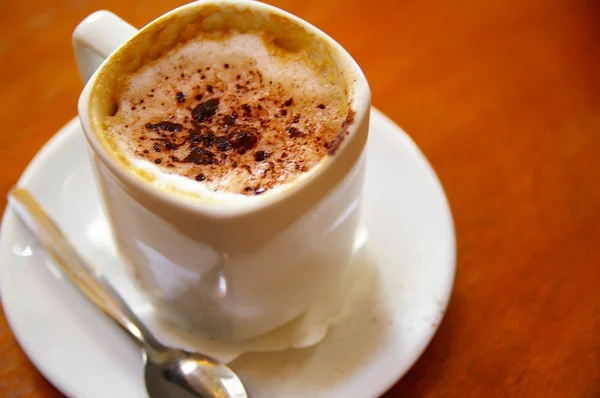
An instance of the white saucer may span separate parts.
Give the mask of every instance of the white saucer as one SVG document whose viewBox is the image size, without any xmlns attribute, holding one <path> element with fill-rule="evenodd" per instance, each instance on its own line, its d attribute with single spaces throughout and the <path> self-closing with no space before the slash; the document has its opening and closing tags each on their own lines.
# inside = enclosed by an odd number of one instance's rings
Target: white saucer
<svg viewBox="0 0 600 398">
<path fill-rule="evenodd" d="M 383 394 L 409 369 L 425 349 L 441 320 L 451 292 L 455 269 L 455 240 L 452 219 L 442 187 L 423 155 L 407 135 L 377 110 L 372 110 L 369 138 L 363 221 L 368 229 L 369 276 L 373 291 L 358 303 L 347 318 L 331 330 L 322 342 L 313 347 L 271 353 L 245 354 L 231 364 L 244 381 L 253 398 L 319 397 L 324 398 L 372 398 Z M 11 210 L 7 209 L 3 220 L 0 241 L 0 291 L 5 312 L 14 334 L 33 363 L 57 388 L 70 397 L 103 398 L 145 398 L 141 358 L 138 351 L 122 333 L 89 304 L 59 274 Z M 127 284 L 118 273 L 111 274 L 108 264 L 114 256 L 89 159 L 87 146 L 77 120 L 73 120 L 54 136 L 37 155 L 22 176 L 20 184 L 30 189 L 82 252 L 101 266 L 113 283 L 120 285 Z"/>
</svg>

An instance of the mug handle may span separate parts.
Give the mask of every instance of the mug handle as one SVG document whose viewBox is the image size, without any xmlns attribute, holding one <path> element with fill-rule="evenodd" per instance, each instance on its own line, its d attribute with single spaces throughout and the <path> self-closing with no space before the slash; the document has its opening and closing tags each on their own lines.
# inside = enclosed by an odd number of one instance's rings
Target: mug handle
<svg viewBox="0 0 600 398">
<path fill-rule="evenodd" d="M 116 15 L 108 11 L 102 10 L 91 14 L 78 24 L 73 33 L 72 41 L 76 60 L 80 76 L 85 83 L 94 73 L 99 66 L 120 46 L 131 37 L 139 31 L 137 29 Z"/>
</svg>

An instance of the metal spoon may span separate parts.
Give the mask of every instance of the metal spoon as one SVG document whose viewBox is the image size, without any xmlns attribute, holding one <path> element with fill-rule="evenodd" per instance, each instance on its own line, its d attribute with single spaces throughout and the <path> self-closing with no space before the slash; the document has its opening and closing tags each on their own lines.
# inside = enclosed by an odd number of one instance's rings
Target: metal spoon
<svg viewBox="0 0 600 398">
<path fill-rule="evenodd" d="M 17 214 L 50 255 L 55 259 L 63 274 L 93 303 L 126 332 L 141 348 L 145 364 L 145 385 L 150 398 L 247 398 L 248 396 L 243 384 L 236 374 L 227 366 L 200 354 L 167 347 L 160 343 L 145 326 L 104 278 L 94 272 L 85 259 L 78 253 L 55 223 L 48 216 L 26 189 L 13 188 L 8 197 L 9 202 Z"/>
</svg>

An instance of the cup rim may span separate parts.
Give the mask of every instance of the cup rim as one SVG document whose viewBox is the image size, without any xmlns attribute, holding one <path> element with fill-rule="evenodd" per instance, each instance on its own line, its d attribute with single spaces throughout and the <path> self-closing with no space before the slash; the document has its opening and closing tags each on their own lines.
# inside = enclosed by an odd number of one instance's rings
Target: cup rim
<svg viewBox="0 0 600 398">
<path fill-rule="evenodd" d="M 358 128 L 368 116 L 370 110 L 371 94 L 367 80 L 354 58 L 336 41 L 324 32 L 310 23 L 280 8 L 254 0 L 200 0 L 174 8 L 148 23 L 118 47 L 98 68 L 87 82 L 78 100 L 78 112 L 85 136 L 93 151 L 117 178 L 127 185 L 132 186 L 149 196 L 177 207 L 182 207 L 187 210 L 218 217 L 231 217 L 260 210 L 278 203 L 304 189 L 323 172 L 332 166 L 335 161 L 346 148 L 350 138 L 356 135 Z M 321 39 L 344 60 L 346 67 L 350 67 L 354 80 L 351 84 L 352 88 L 349 98 L 355 120 L 348 126 L 348 135 L 335 155 L 325 157 L 314 167 L 304 174 L 302 178 L 283 185 L 262 195 L 238 201 L 223 201 L 223 205 L 212 202 L 195 199 L 182 194 L 175 194 L 154 186 L 120 164 L 99 139 L 98 134 L 90 122 L 90 95 L 102 71 L 128 43 L 144 32 L 150 31 L 164 20 L 190 9 L 223 4 L 240 5 L 266 13 L 276 14 L 290 20 Z"/>
</svg>

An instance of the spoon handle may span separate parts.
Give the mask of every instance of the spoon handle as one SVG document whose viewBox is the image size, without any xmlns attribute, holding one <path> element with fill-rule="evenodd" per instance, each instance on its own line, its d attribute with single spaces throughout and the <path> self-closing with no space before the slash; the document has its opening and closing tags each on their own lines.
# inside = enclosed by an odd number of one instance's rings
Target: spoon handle
<svg viewBox="0 0 600 398">
<path fill-rule="evenodd" d="M 87 261 L 76 250 L 64 234 L 26 189 L 16 187 L 9 192 L 8 201 L 20 218 L 44 248 L 54 259 L 62 272 L 78 289 L 85 296 L 130 335 L 142 348 L 160 351 L 165 347 L 155 339 L 155 338 L 108 282 L 100 275 L 96 274 Z"/>
</svg>

